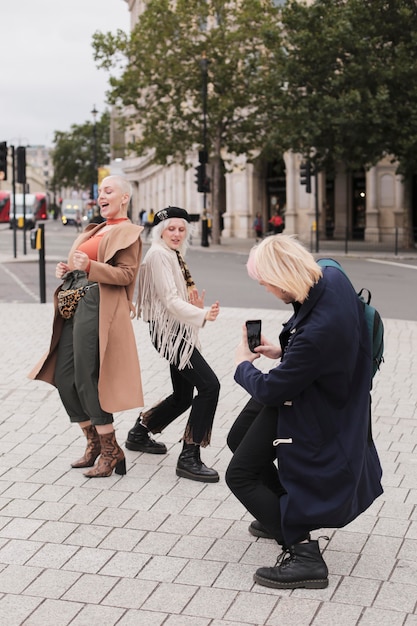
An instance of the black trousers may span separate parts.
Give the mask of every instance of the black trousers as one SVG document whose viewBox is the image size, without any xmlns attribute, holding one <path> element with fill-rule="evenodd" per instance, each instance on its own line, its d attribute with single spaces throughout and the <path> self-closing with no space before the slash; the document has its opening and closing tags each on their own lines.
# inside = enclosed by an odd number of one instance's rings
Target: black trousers
<svg viewBox="0 0 417 626">
<path fill-rule="evenodd" d="M 276 439 L 278 413 L 277 409 L 259 404 L 252 397 L 237 418 L 230 431 L 227 440 L 228 446 L 234 453 L 226 472 L 226 483 L 237 498 L 245 507 L 279 543 L 283 542 L 281 527 L 280 497 L 285 491 L 280 483 L 278 470 L 274 462 L 276 458 L 276 452 L 272 442 Z"/>
<path fill-rule="evenodd" d="M 142 421 L 152 433 L 159 433 L 191 406 L 191 410 L 183 438 L 186 443 L 193 443 L 205 447 L 210 443 L 211 433 L 214 416 L 217 407 L 220 388 L 220 384 L 216 375 L 197 349 L 194 349 L 190 361 L 192 368 L 186 367 L 180 370 L 174 365 L 170 364 L 170 371 L 173 393 L 161 402 L 142 414 Z M 197 394 L 194 398 L 194 388 L 198 389 Z"/>
<path fill-rule="evenodd" d="M 55 373 L 55 382 L 62 402 L 71 422 L 82 422 L 90 420 L 94 425 L 101 425 L 113 423 L 113 414 L 101 410 L 98 395 L 99 355 L 98 328 L 99 300 L 99 286 L 95 285 L 89 289 L 78 305 L 74 317 L 65 321 L 59 343 Z"/>
</svg>

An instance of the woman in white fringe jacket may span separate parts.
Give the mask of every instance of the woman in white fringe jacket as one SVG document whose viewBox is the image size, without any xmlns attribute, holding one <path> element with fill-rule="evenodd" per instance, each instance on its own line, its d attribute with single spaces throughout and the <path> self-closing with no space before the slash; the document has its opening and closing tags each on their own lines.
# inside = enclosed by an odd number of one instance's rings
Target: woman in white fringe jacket
<svg viewBox="0 0 417 626">
<path fill-rule="evenodd" d="M 219 303 L 215 302 L 210 308 L 204 309 L 204 291 L 199 294 L 183 257 L 186 249 L 190 218 L 186 210 L 176 207 L 169 207 L 156 213 L 152 233 L 153 242 L 143 261 L 140 271 L 138 309 L 144 321 L 149 323 L 149 329 L 152 342 L 157 351 L 169 362 L 173 391 L 168 397 L 148 410 L 140 414 L 133 428 L 129 431 L 126 445 L 127 449 L 156 454 L 164 454 L 167 450 L 165 445 L 155 440 L 149 435 L 162 432 L 164 428 L 191 407 L 183 438 L 183 448 L 178 459 L 176 470 L 178 476 L 202 482 L 216 482 L 220 479 L 217 471 L 206 466 L 200 459 L 200 448 L 209 445 L 214 415 L 217 407 L 220 385 L 216 375 L 201 355 L 198 334 L 205 321 L 214 321 L 219 313 Z M 194 398 L 194 389 L 198 390 Z"/>
</svg>

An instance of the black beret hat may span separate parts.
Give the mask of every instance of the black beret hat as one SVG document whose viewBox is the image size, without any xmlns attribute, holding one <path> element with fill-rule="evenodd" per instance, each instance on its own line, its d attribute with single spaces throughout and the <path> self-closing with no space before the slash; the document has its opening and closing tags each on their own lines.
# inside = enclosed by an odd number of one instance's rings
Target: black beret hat
<svg viewBox="0 0 417 626">
<path fill-rule="evenodd" d="M 171 218 L 180 218 L 190 222 L 190 218 L 188 212 L 182 208 L 170 206 L 157 212 L 154 217 L 153 225 L 156 225 L 165 220 Z"/>
</svg>

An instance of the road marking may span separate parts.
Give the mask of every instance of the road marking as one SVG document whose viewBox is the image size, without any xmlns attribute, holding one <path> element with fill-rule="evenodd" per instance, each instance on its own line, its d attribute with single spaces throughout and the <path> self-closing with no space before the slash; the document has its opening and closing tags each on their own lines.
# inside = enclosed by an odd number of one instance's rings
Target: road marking
<svg viewBox="0 0 417 626">
<path fill-rule="evenodd" d="M 39 296 L 36 294 L 31 290 L 12 272 L 2 264 L 0 264 L 0 266 L 6 274 L 14 280 L 19 287 L 29 295 L 36 301 L 39 302 Z"/>
<path fill-rule="evenodd" d="M 407 268 L 416 270 L 417 269 L 417 265 L 412 265 L 395 262 L 381 260 L 375 259 L 367 259 L 368 262 L 384 264 L 391 265 L 396 267 Z"/>
</svg>

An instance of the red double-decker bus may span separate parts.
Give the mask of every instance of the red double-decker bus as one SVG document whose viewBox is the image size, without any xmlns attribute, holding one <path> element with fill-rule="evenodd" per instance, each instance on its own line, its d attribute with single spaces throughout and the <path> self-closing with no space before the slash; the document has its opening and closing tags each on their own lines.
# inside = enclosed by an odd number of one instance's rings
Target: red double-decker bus
<svg viewBox="0 0 417 626">
<path fill-rule="evenodd" d="M 10 215 L 10 191 L 0 191 L 0 223 L 8 223 Z"/>
</svg>

